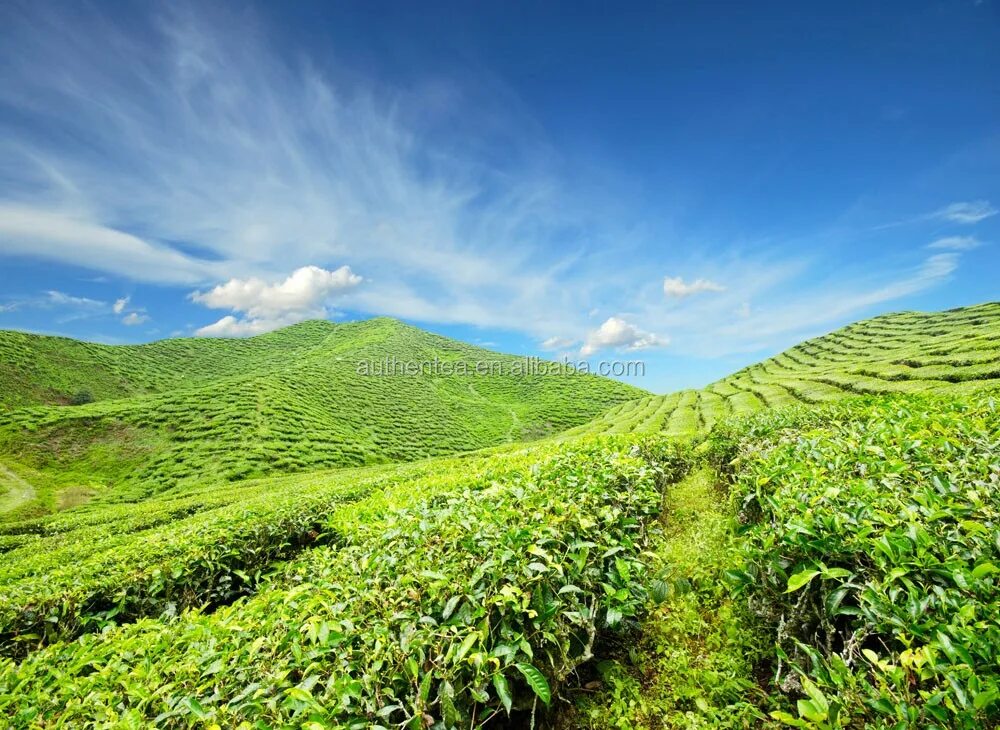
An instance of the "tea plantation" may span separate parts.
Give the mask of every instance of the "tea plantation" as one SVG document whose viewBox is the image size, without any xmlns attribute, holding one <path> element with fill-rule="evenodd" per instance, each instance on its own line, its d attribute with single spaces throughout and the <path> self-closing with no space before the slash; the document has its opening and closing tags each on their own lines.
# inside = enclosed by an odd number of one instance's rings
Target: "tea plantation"
<svg viewBox="0 0 1000 730">
<path fill-rule="evenodd" d="M 479 351 L 384 319 L 350 326 L 312 323 L 241 342 L 159 342 L 133 351 L 10 334 L 19 380 L 7 387 L 2 442 L 10 476 L 54 497 L 92 467 L 97 475 L 91 501 L 49 515 L 18 508 L 0 523 L 0 716 L 10 728 L 387 728 L 977 728 L 1000 723 L 1000 304 L 944 312 L 885 315 L 812 340 L 700 390 L 655 397 L 592 377 L 357 378 L 335 364 L 393 350 L 478 359 Z M 55 352 L 67 353 L 93 371 L 89 384 L 62 370 Z M 183 370 L 157 375 L 159 358 L 182 349 L 190 355 Z M 357 447 L 364 458 L 326 461 L 341 418 L 341 454 Z M 54 401 L 87 385 L 94 403 L 56 406 Z"/>
<path fill-rule="evenodd" d="M 170 488 L 335 467 L 408 461 L 541 437 L 584 422 L 615 404 L 643 395 L 643 390 L 591 375 L 508 374 L 505 370 L 525 365 L 522 359 L 494 353 L 431 334 L 388 318 L 355 323 L 308 322 L 247 340 L 189 339 L 135 346 L 107 346 L 13 332 L 0 332 L 0 440 L 0 462 L 36 487 L 37 497 L 21 514 L 55 510 L 75 494 L 133 501 Z M 377 375 L 391 357 L 395 374 Z M 69 405 L 80 392 L 93 402 Z M 438 362 L 456 371 L 461 366 L 466 374 L 451 375 Z M 407 374 L 402 367 L 412 364 L 423 371 Z"/>
<path fill-rule="evenodd" d="M 565 432 L 566 438 L 595 433 L 620 433 L 662 431 L 672 435 L 687 436 L 706 431 L 724 417 L 793 405 L 817 405 L 856 395 L 907 393 L 951 393 L 959 395 L 1000 384 L 1000 303 L 991 303 L 938 313 L 909 312 L 885 315 L 850 325 L 827 335 L 803 342 L 777 356 L 737 372 L 698 391 L 684 391 L 663 396 L 653 396 L 621 404 L 591 422 Z"/>
</svg>

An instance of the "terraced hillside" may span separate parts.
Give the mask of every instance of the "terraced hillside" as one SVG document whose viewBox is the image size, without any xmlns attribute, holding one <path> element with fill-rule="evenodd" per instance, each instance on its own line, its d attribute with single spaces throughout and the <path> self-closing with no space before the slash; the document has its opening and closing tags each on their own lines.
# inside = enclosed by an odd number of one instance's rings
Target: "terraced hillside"
<svg viewBox="0 0 1000 730">
<path fill-rule="evenodd" d="M 589 423 L 559 435 L 562 440 L 588 434 L 666 431 L 669 435 L 689 435 L 708 430 L 723 417 L 796 404 L 822 404 L 850 396 L 901 393 L 968 393 L 1000 384 L 1000 303 L 990 303 L 935 313 L 908 312 L 885 315 L 852 324 L 836 331 L 804 342 L 772 358 L 743 369 L 702 389 L 644 398 L 616 406 Z"/>
<path fill-rule="evenodd" d="M 414 460 L 540 437 L 583 423 L 614 404 L 635 398 L 643 391 L 619 382 L 587 375 L 509 374 L 524 361 L 440 337 L 388 318 L 355 323 L 309 322 L 248 340 L 174 340 L 138 346 L 114 347 L 8 332 L 0 333 L 0 362 L 4 363 L 4 410 L 0 412 L 0 463 L 33 485 L 43 507 L 53 508 L 68 494 L 84 492 L 134 500 L 175 485 L 335 467 Z M 359 374 L 359 362 L 374 372 L 392 357 L 397 375 Z M 61 406 L 83 391 L 93 396 L 94 402 Z M 405 363 L 417 363 L 424 371 L 405 374 Z M 490 363 L 484 371 L 476 371 L 477 363 Z"/>
</svg>

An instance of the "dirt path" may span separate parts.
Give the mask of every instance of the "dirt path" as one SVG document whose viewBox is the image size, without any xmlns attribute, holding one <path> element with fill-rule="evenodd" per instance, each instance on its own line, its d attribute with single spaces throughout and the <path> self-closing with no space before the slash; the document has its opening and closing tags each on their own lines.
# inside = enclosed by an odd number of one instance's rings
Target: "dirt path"
<svg viewBox="0 0 1000 730">
<path fill-rule="evenodd" d="M 36 493 L 32 485 L 0 462 L 0 485 L 5 491 L 0 495 L 0 513 L 9 511 L 33 499 Z"/>
</svg>

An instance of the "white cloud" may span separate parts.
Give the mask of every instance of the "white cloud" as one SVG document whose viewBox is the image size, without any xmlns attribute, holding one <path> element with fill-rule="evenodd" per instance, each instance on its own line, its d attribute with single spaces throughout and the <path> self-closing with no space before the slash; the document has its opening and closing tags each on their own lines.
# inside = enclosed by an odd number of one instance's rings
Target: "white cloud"
<svg viewBox="0 0 1000 730">
<path fill-rule="evenodd" d="M 589 356 L 601 350 L 611 348 L 629 351 L 643 350 L 666 346 L 669 342 L 668 338 L 646 332 L 618 317 L 611 316 L 599 327 L 589 332 L 580 352 L 582 356 Z"/>
<path fill-rule="evenodd" d="M 51 306 L 64 307 L 87 310 L 104 310 L 107 306 L 106 302 L 89 298 L 70 295 L 60 291 L 54 290 L 49 290 L 45 292 L 46 298 L 42 304 Z"/>
<path fill-rule="evenodd" d="M 663 290 L 665 295 L 669 297 L 682 298 L 695 294 L 705 292 L 721 292 L 726 289 L 719 284 L 702 278 L 698 278 L 690 283 L 686 283 L 681 277 L 668 277 L 663 280 Z"/>
<path fill-rule="evenodd" d="M 968 251 L 980 247 L 983 243 L 973 236 L 951 236 L 938 239 L 927 245 L 927 249 L 932 249 L 958 251 Z"/>
<path fill-rule="evenodd" d="M 121 321 L 124 325 L 133 326 L 141 324 L 149 320 L 149 316 L 145 314 L 137 312 L 130 312 L 123 317 Z"/>
<path fill-rule="evenodd" d="M 121 314 L 130 301 L 130 297 L 126 296 L 118 299 L 115 301 L 112 307 L 112 311 L 116 314 Z"/>
<path fill-rule="evenodd" d="M 104 316 L 108 315 L 111 311 L 111 305 L 104 301 L 73 295 L 57 290 L 46 290 L 40 294 L 10 301 L 0 306 L 0 312 L 9 312 L 34 309 L 56 311 L 55 320 L 60 324 L 78 320 Z"/>
<path fill-rule="evenodd" d="M 312 59 L 275 52 L 250 11 L 230 14 L 219 3 L 172 7 L 128 28 L 80 4 L 68 9 L 35 2 L 0 24 L 0 105 L 13 112 L 0 120 L 0 253 L 76 265 L 142 281 L 184 286 L 228 310 L 199 334 L 250 335 L 326 312 L 323 300 L 294 309 L 254 304 L 252 294 L 310 263 L 325 270 L 347 263 L 367 281 L 342 291 L 337 308 L 437 323 L 465 323 L 526 333 L 538 342 L 557 332 L 581 336 L 614 311 L 652 332 L 671 332 L 676 349 L 733 352 L 770 331 L 784 333 L 884 298 L 932 286 L 947 260 L 920 272 L 876 273 L 896 270 L 894 251 L 876 252 L 851 270 L 816 271 L 813 252 L 837 247 L 839 239 L 816 244 L 741 242 L 712 247 L 710 260 L 675 245 L 673 211 L 648 212 L 630 203 L 631 181 L 614 184 L 615 170 L 581 168 L 580 155 L 563 155 L 509 91 L 481 75 L 391 89 L 323 57 Z M 971 201 L 938 210 L 940 221 L 973 222 L 996 212 L 986 201 Z M 650 271 L 693 271 L 712 276 L 669 286 Z M 723 333 L 744 300 L 755 308 L 730 334 Z M 664 307 L 664 296 L 685 296 L 699 291 L 717 294 L 687 298 L 684 307 Z M 631 345 L 645 348 L 664 341 L 639 330 Z M 733 229 L 720 224 L 711 234 L 731 242 Z M 62 142 L 86 138 L 87 146 Z"/>
<path fill-rule="evenodd" d="M 276 328 L 274 320 L 265 320 L 249 319 L 239 320 L 230 314 L 214 323 L 200 328 L 195 331 L 195 336 L 208 337 L 245 337 L 265 333 Z"/>
<path fill-rule="evenodd" d="M 83 267 L 100 269 L 139 280 L 173 283 L 195 282 L 214 274 L 218 269 L 217 264 L 197 260 L 165 246 L 152 244 L 138 237 L 89 220 L 87 214 L 69 212 L 55 208 L 0 203 L 0 253 L 37 257 Z"/>
<path fill-rule="evenodd" d="M 968 202 L 956 202 L 942 208 L 931 215 L 933 217 L 961 224 L 973 224 L 997 214 L 998 210 L 987 200 L 976 200 Z"/>
<path fill-rule="evenodd" d="M 564 350 L 574 345 L 577 341 L 571 338 L 555 336 L 546 339 L 539 344 L 540 349 L 548 351 Z"/>
<path fill-rule="evenodd" d="M 305 266 L 296 270 L 284 280 L 276 283 L 269 283 L 260 278 L 232 279 L 206 292 L 193 292 L 190 299 L 211 308 L 232 310 L 244 314 L 242 321 L 228 315 L 212 325 L 199 329 L 196 334 L 204 336 L 241 336 L 256 334 L 307 319 L 327 317 L 326 301 L 333 296 L 343 293 L 361 283 L 362 277 L 355 275 L 347 265 L 332 271 L 315 266 Z"/>
<path fill-rule="evenodd" d="M 0 312 L 9 312 L 27 309 L 56 310 L 61 310 L 67 313 L 61 321 L 67 321 L 107 314 L 110 310 L 108 303 L 100 300 L 72 295 L 56 290 L 46 290 L 40 295 L 32 296 L 10 301 L 0 306 Z"/>
</svg>

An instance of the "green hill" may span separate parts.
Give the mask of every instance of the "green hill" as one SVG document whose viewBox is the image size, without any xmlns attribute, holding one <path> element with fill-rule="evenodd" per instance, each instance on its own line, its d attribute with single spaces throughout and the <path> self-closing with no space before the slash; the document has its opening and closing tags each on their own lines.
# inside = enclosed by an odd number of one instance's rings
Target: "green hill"
<svg viewBox="0 0 1000 730">
<path fill-rule="evenodd" d="M 566 440 L 586 434 L 664 431 L 672 435 L 688 435 L 709 430 L 714 423 L 729 415 L 742 415 L 765 409 L 802 404 L 813 405 L 840 400 L 848 396 L 900 393 L 968 393 L 1000 384 L 1000 303 L 991 303 L 934 313 L 910 312 L 889 314 L 854 323 L 829 334 L 805 341 L 774 357 L 741 370 L 701 389 L 643 398 L 616 406 L 591 422 L 565 432 L 558 437 Z"/>
<path fill-rule="evenodd" d="M 247 340 L 180 339 L 135 346 L 108 346 L 12 332 L 0 332 L 0 364 L 4 382 L 0 415 L 0 458 L 23 479 L 36 485 L 52 507 L 57 493 L 70 502 L 93 490 L 130 500 L 187 482 L 237 479 L 312 469 L 412 460 L 542 437 L 587 421 L 609 407 L 642 394 L 641 390 L 616 381 L 576 373 L 511 375 L 511 370 L 526 369 L 524 359 L 495 353 L 434 335 L 389 318 L 353 323 L 308 322 Z M 93 402 L 68 406 L 80 392 L 92 396 Z M 388 362 L 397 374 L 373 375 Z M 423 372 L 405 374 L 407 364 Z"/>
</svg>

